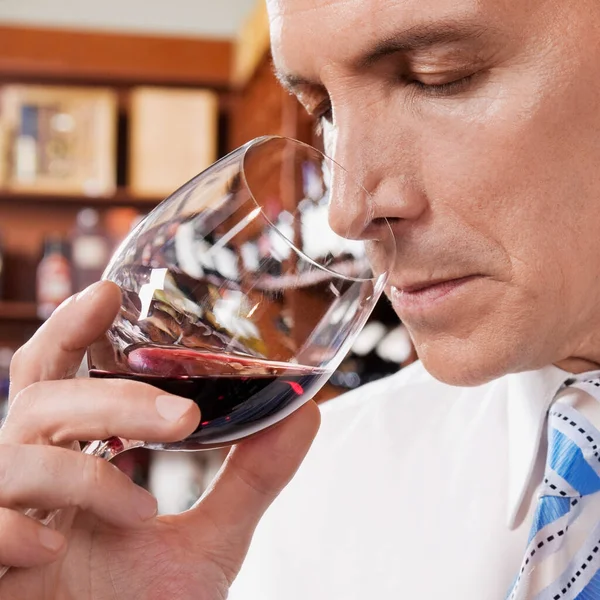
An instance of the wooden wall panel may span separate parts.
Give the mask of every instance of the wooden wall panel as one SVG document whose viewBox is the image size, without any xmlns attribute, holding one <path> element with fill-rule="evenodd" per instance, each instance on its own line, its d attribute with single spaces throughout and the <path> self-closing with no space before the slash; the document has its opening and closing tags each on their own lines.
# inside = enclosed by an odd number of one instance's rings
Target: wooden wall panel
<svg viewBox="0 0 600 600">
<path fill-rule="evenodd" d="M 277 81 L 273 74 L 270 56 L 266 55 L 255 73 L 244 89 L 237 93 L 232 102 L 229 130 L 229 143 L 230 149 L 235 149 L 253 138 L 265 135 L 287 135 L 293 137 L 296 131 L 295 124 L 295 113 L 297 101 L 284 90 Z"/>
</svg>

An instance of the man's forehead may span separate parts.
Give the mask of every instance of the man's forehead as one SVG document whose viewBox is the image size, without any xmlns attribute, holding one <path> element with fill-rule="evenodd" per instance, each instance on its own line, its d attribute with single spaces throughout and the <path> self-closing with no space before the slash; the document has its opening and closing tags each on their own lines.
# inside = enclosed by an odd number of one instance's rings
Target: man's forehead
<svg viewBox="0 0 600 600">
<path fill-rule="evenodd" d="M 359 55 L 374 43 L 402 32 L 439 24 L 441 28 L 459 23 L 485 24 L 484 5 L 516 1 L 512 0 L 267 0 L 271 25 L 271 35 L 275 62 L 279 70 L 284 72 L 319 71 L 318 63 L 309 67 L 308 63 L 328 62 L 332 59 L 350 60 Z"/>
<path fill-rule="evenodd" d="M 271 21 L 289 18 L 302 20 L 318 19 L 331 17 L 345 23 L 354 15 L 365 12 L 378 11 L 382 9 L 402 6 L 419 0 L 267 0 L 267 7 Z M 464 0 L 454 0 L 455 3 Z"/>
<path fill-rule="evenodd" d="M 268 11 L 271 16 L 278 16 L 293 12 L 304 11 L 308 11 L 329 6 L 348 4 L 350 0 L 267 0 Z M 368 3 L 368 0 L 364 1 Z"/>
</svg>

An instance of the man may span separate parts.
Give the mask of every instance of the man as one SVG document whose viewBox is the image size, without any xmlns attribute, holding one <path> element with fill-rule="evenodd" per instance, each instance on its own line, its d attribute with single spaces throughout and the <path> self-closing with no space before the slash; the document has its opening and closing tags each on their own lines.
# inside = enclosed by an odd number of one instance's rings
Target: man
<svg viewBox="0 0 600 600">
<path fill-rule="evenodd" d="M 340 231 L 351 231 L 353 222 L 389 218 L 398 244 L 397 262 L 388 296 L 414 340 L 422 364 L 324 406 L 322 431 L 301 470 L 263 520 L 231 597 L 235 600 L 406 598 L 505 599 L 523 565 L 546 461 L 546 412 L 569 374 L 597 369 L 600 358 L 599 198 L 600 124 L 600 6 L 599 2 L 488 0 L 269 0 L 274 63 L 280 80 L 321 123 L 328 153 L 364 183 L 373 196 L 373 207 L 336 196 L 330 218 Z M 582 578 L 598 569 L 593 547 L 582 575 L 558 587 L 559 597 L 584 589 Z M 514 591 L 533 598 L 563 572 L 559 569 Z M 586 415 L 600 425 L 594 400 Z M 548 561 L 536 564 L 537 572 L 551 571 Z M 586 596 L 600 599 L 600 585 Z M 554 554 L 555 568 L 565 553 Z"/>
<path fill-rule="evenodd" d="M 386 217 L 396 233 L 398 251 L 388 295 L 412 335 L 422 363 L 325 406 L 322 431 L 296 478 L 265 516 L 231 596 L 235 600 L 411 598 L 474 600 L 516 598 L 596 598 L 599 546 L 591 547 L 581 568 L 575 562 L 600 520 L 591 455 L 581 453 L 562 470 L 564 456 L 576 456 L 558 434 L 546 437 L 546 414 L 552 423 L 569 413 L 579 420 L 574 435 L 593 445 L 600 419 L 592 388 L 599 384 L 600 284 L 595 263 L 600 251 L 599 174 L 600 4 L 592 0 L 478 0 L 270 0 L 269 7 L 275 63 L 281 80 L 323 124 L 328 151 L 374 194 L 371 206 L 336 196 L 330 219 L 342 233 L 367 219 L 375 230 Z M 242 563 L 255 528 L 264 511 L 293 474 L 315 434 L 318 418 L 310 404 L 277 428 L 236 448 L 211 490 L 193 510 L 177 517 L 155 518 L 153 502 L 110 466 L 71 450 L 73 441 L 116 435 L 137 439 L 178 440 L 194 429 L 198 416 L 193 407 L 136 382 L 67 381 L 86 346 L 109 325 L 119 305 L 118 290 L 103 283 L 65 305 L 20 353 L 13 367 L 12 406 L 0 439 L 0 562 L 18 567 L 0 581 L 1 600 L 76 598 L 224 598 Z M 18 514 L 19 506 L 51 507 L 74 506 L 56 533 Z M 588 464 L 588 479 L 580 478 L 581 463 Z"/>
</svg>

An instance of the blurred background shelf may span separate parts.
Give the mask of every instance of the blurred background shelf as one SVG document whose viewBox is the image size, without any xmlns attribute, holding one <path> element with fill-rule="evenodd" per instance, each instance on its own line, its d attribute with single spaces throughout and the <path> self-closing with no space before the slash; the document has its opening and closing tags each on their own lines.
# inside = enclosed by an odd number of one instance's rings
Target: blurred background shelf
<svg viewBox="0 0 600 600">
<path fill-rule="evenodd" d="M 53 193 L 13 192 L 5 190 L 0 190 L 0 204 L 5 205 L 35 205 L 40 204 L 78 207 L 91 206 L 95 208 L 110 207 L 139 207 L 145 209 L 151 209 L 164 199 L 160 198 L 139 197 L 132 194 L 126 188 L 122 187 L 117 189 L 116 194 L 109 196 L 92 196 L 59 194 Z"/>
<path fill-rule="evenodd" d="M 41 321 L 37 315 L 37 307 L 35 302 L 7 301 L 0 301 L 0 321 L 7 321 L 33 323 L 41 323 Z"/>
</svg>

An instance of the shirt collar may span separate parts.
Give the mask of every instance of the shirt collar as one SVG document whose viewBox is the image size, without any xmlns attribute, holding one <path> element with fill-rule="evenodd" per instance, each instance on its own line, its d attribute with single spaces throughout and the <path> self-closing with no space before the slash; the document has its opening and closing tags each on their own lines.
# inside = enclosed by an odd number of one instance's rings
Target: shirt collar
<svg viewBox="0 0 600 600">
<path fill-rule="evenodd" d="M 551 365 L 539 370 L 508 375 L 507 404 L 507 420 L 509 459 L 508 502 L 508 527 L 512 529 L 519 525 L 517 520 L 531 480 L 545 426 L 547 412 L 556 394 L 564 382 L 574 375 Z"/>
</svg>

